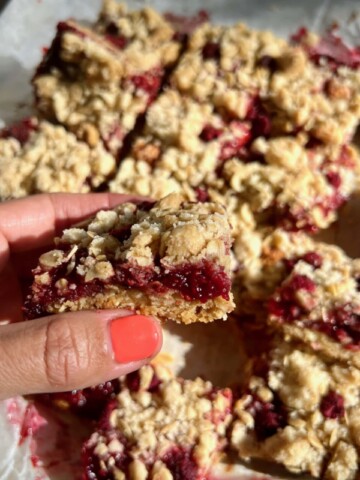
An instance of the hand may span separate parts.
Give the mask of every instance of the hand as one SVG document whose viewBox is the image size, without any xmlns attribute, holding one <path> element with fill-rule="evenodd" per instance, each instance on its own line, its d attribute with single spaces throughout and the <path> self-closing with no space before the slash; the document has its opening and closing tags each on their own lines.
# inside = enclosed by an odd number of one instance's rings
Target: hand
<svg viewBox="0 0 360 480">
<path fill-rule="evenodd" d="M 162 337 L 159 323 L 153 318 L 134 315 L 130 312 L 122 310 L 85 311 L 53 315 L 30 321 L 23 321 L 22 310 L 23 299 L 21 285 L 36 265 L 39 254 L 45 249 L 51 247 L 53 237 L 63 229 L 93 214 L 99 209 L 112 207 L 133 198 L 124 195 L 106 194 L 79 195 L 75 194 L 51 194 L 34 196 L 19 200 L 10 201 L 0 204 L 0 323 L 0 398 L 4 399 L 14 395 L 74 390 L 104 382 L 137 369 L 150 360 L 161 348 Z"/>
</svg>

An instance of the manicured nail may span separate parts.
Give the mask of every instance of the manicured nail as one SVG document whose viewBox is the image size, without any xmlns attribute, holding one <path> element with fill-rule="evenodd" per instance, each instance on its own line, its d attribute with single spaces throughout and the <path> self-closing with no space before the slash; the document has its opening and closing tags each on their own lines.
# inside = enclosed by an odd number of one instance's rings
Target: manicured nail
<svg viewBox="0 0 360 480">
<path fill-rule="evenodd" d="M 110 324 L 110 332 L 115 361 L 123 364 L 148 358 L 157 353 L 160 347 L 161 337 L 161 333 L 160 326 L 155 319 L 141 315 L 134 315 L 123 317 L 113 320 Z"/>
</svg>

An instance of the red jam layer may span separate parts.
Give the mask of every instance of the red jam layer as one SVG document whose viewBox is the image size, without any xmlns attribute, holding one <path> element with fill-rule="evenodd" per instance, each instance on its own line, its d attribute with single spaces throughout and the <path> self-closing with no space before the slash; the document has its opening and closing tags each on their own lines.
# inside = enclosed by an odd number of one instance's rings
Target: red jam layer
<svg viewBox="0 0 360 480">
<path fill-rule="evenodd" d="M 317 232 L 319 228 L 316 224 L 314 224 L 310 214 L 312 210 L 301 210 L 296 213 L 291 211 L 289 206 L 279 206 L 277 214 L 277 223 L 283 228 L 288 231 L 304 231 L 312 234 Z M 341 180 L 330 175 L 328 178 L 329 183 L 334 186 L 334 193 L 320 201 L 314 202 L 312 209 L 319 207 L 322 211 L 325 218 L 326 218 L 333 212 L 337 210 L 345 203 L 346 199 L 338 190 L 341 184 Z"/>
<path fill-rule="evenodd" d="M 330 30 L 325 36 L 321 38 L 318 44 L 314 46 L 307 45 L 304 41 L 309 31 L 306 28 L 302 27 L 291 37 L 292 41 L 301 45 L 305 50 L 312 61 L 316 64 L 321 64 L 322 60 L 326 60 L 332 69 L 336 71 L 339 67 L 344 66 L 354 69 L 358 69 L 360 66 L 360 47 L 356 47 L 352 48 L 345 44 L 343 40 L 336 34 L 334 29 Z"/>
<path fill-rule="evenodd" d="M 356 351 L 360 350 L 360 312 L 354 312 L 354 307 L 350 304 L 344 304 L 346 305 L 339 306 L 327 313 L 325 318 L 310 323 L 309 327 L 327 335 L 327 336 L 340 343 L 347 349 Z"/>
<path fill-rule="evenodd" d="M 95 451 L 97 444 L 93 445 L 91 441 L 85 442 L 82 448 L 82 459 L 83 469 L 82 480 L 117 480 L 112 470 L 108 470 L 105 466 L 107 462 L 112 461 L 114 470 L 116 468 L 124 472 L 128 472 L 131 459 L 126 449 L 126 439 L 118 432 L 112 430 L 107 432 L 101 432 L 102 435 L 106 436 L 105 444 L 110 445 L 111 441 L 116 439 L 125 447 L 122 452 L 110 452 L 108 449 L 107 453 L 100 457 Z"/>
<path fill-rule="evenodd" d="M 62 264 L 61 266 L 50 271 L 51 283 L 47 285 L 33 284 L 32 289 L 34 300 L 25 302 L 25 313 L 28 319 L 44 315 L 47 306 L 59 300 L 72 301 L 89 296 L 93 296 L 102 291 L 110 283 L 125 288 L 139 289 L 150 294 L 163 294 L 169 291 L 177 291 L 186 301 L 199 301 L 203 303 L 220 296 L 228 301 L 231 284 L 230 278 L 225 272 L 223 267 L 215 264 L 208 260 L 204 260 L 193 264 L 182 264 L 170 269 L 160 264 L 157 269 L 149 267 L 143 268 L 135 264 L 113 263 L 115 275 L 104 282 L 97 279 L 86 283 L 83 277 L 77 274 L 74 268 L 71 274 L 67 274 L 67 263 Z M 69 288 L 59 291 L 55 285 L 60 278 L 66 278 L 69 283 Z M 84 252 L 77 251 L 77 265 Z M 39 269 L 34 273 L 39 274 L 43 270 Z M 75 284 L 75 288 L 70 286 Z"/>
<path fill-rule="evenodd" d="M 37 121 L 32 118 L 26 118 L 20 122 L 8 127 L 3 128 L 0 132 L 0 137 L 5 139 L 10 138 L 14 138 L 19 141 L 20 144 L 23 145 L 28 141 L 30 136 L 32 132 L 36 131 L 38 127 Z"/>
<path fill-rule="evenodd" d="M 62 41 L 62 37 L 64 33 L 69 32 L 76 33 L 79 37 L 83 38 L 85 36 L 82 32 L 78 30 L 73 26 L 66 22 L 59 22 L 57 26 L 57 31 L 56 35 L 53 40 L 51 45 L 48 49 L 44 50 L 45 54 L 41 62 L 37 68 L 34 77 L 35 78 L 40 75 L 46 74 L 50 72 L 52 68 L 56 68 L 60 70 L 66 70 L 66 63 L 61 60 L 60 55 L 61 45 Z"/>
<path fill-rule="evenodd" d="M 115 398 L 116 394 L 120 392 L 120 383 L 118 379 L 114 379 L 114 380 L 95 386 L 84 389 L 68 392 L 40 395 L 36 396 L 39 400 L 47 404 L 51 404 L 61 409 L 69 410 L 77 415 L 96 420 L 103 414 L 104 409 L 110 400 Z"/>
<path fill-rule="evenodd" d="M 308 311 L 304 306 L 300 304 L 297 298 L 297 292 L 302 289 L 311 293 L 315 291 L 316 285 L 311 279 L 303 275 L 294 275 L 290 280 L 278 289 L 267 305 L 269 314 L 277 317 L 279 322 L 284 322 L 291 323 L 299 320 L 303 326 L 323 333 L 334 340 L 340 343 L 346 348 L 353 350 L 360 350 L 360 314 L 359 309 L 350 304 L 346 304 L 337 306 L 330 311 L 325 312 L 322 318 L 313 321 L 307 320 Z M 290 273 L 298 261 L 302 260 L 312 265 L 314 269 L 320 268 L 322 263 L 322 257 L 315 252 L 309 252 L 304 255 L 296 258 L 285 261 L 286 268 Z"/>
<path fill-rule="evenodd" d="M 343 418 L 345 414 L 344 402 L 344 398 L 339 394 L 331 390 L 328 394 L 323 397 L 320 406 L 320 411 L 326 418 L 337 419 Z"/>
<path fill-rule="evenodd" d="M 297 298 L 297 292 L 300 290 L 304 290 L 312 293 L 315 291 L 316 285 L 311 279 L 304 275 L 294 275 L 290 281 L 278 289 L 273 298 L 270 299 L 268 303 L 268 310 L 269 314 L 278 317 L 280 322 L 292 322 L 299 319 L 304 315 L 306 315 L 307 311 L 299 302 Z"/>
<path fill-rule="evenodd" d="M 287 417 L 285 409 L 278 398 L 275 395 L 272 402 L 265 402 L 256 395 L 251 395 L 252 397 L 251 403 L 247 407 L 247 409 L 254 419 L 255 423 L 255 430 L 258 440 L 264 440 L 277 433 L 278 430 L 285 427 L 287 423 Z"/>
<path fill-rule="evenodd" d="M 155 68 L 139 75 L 135 75 L 129 78 L 129 80 L 135 87 L 137 89 L 141 90 L 146 93 L 149 97 L 149 103 L 155 98 L 159 91 L 161 87 L 164 74 L 163 70 L 160 68 Z"/>
<path fill-rule="evenodd" d="M 293 270 L 296 264 L 300 261 L 306 262 L 310 265 L 315 269 L 321 268 L 323 262 L 323 258 L 316 252 L 311 251 L 313 252 L 308 252 L 303 255 L 290 259 L 285 259 L 284 262 L 289 273 Z"/>
<path fill-rule="evenodd" d="M 183 447 L 175 447 L 168 451 L 161 459 L 171 473 L 174 480 L 206 480 L 208 477 L 203 474 L 199 471 L 199 467 L 195 460 L 192 449 L 187 449 Z"/>
<path fill-rule="evenodd" d="M 107 25 L 106 29 L 106 33 L 105 38 L 110 42 L 117 48 L 121 49 L 121 50 L 125 48 L 127 45 L 128 40 L 127 39 L 124 35 L 122 35 L 118 28 L 116 24 L 112 22 L 111 22 Z"/>
<path fill-rule="evenodd" d="M 134 392 L 138 392 L 140 389 L 140 378 L 139 371 L 136 371 L 126 375 L 126 380 L 125 380 L 127 388 L 131 391 Z M 151 381 L 150 384 L 146 390 L 152 393 L 158 390 L 159 385 L 160 387 L 161 381 L 153 371 L 153 376 Z"/>
</svg>

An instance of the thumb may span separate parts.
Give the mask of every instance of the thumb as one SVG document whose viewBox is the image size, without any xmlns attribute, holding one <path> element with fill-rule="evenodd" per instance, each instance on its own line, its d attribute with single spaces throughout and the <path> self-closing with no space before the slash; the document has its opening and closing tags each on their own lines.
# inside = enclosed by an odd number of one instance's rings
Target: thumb
<svg viewBox="0 0 360 480">
<path fill-rule="evenodd" d="M 82 388 L 101 383 L 125 374 L 137 369 L 150 360 L 161 349 L 162 337 L 160 325 L 154 318 L 140 315 L 133 315 L 126 311 L 113 310 L 85 311 L 54 315 L 39 319 L 0 327 L 0 400 L 14 395 L 63 391 Z"/>
</svg>

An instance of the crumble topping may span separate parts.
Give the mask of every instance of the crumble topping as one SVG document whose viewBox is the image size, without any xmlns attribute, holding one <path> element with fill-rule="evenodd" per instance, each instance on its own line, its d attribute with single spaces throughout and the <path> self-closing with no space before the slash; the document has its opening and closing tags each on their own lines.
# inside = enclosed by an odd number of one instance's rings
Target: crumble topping
<svg viewBox="0 0 360 480">
<path fill-rule="evenodd" d="M 155 50 L 150 46 L 146 50 L 135 40 L 124 50 L 119 49 L 107 37 L 96 33 L 72 21 L 59 23 L 56 37 L 38 68 L 33 80 L 37 105 L 40 112 L 48 118 L 62 123 L 91 145 L 95 145 L 101 140 L 112 153 L 117 154 L 122 146 L 124 137 L 134 128 L 138 116 L 143 114 L 160 89 L 166 66 L 175 61 L 179 53 L 179 44 L 171 41 L 167 49 L 164 45 Z"/>
<path fill-rule="evenodd" d="M 174 38 L 175 33 L 173 28 L 169 22 L 159 13 L 149 7 L 134 11 L 129 11 L 126 5 L 122 3 L 118 3 L 114 0 L 104 0 L 101 12 L 95 26 L 96 30 L 110 40 L 114 45 L 123 50 L 130 49 L 146 49 L 146 53 L 154 50 L 159 51 L 164 64 L 173 63 L 177 58 L 179 51 L 179 44 Z"/>
<path fill-rule="evenodd" d="M 232 397 L 229 389 L 215 390 L 210 382 L 203 381 L 199 377 L 195 380 L 185 380 L 174 378 L 163 366 L 145 366 L 140 371 L 130 375 L 123 380 L 124 386 L 100 424 L 107 426 L 93 434 L 85 444 L 83 450 L 83 459 L 86 478 L 93 478 L 100 469 L 117 478 L 126 479 L 129 475 L 135 480 L 164 478 L 170 480 L 181 477 L 185 480 L 199 480 L 205 477 L 217 454 L 226 444 L 226 430 L 231 418 L 230 412 Z"/>
<path fill-rule="evenodd" d="M 32 118 L 4 130 L 0 135 L 0 197 L 4 199 L 24 196 L 35 193 L 54 192 L 86 193 L 102 184 L 115 170 L 115 160 L 101 145 L 91 148 L 85 143 L 78 141 L 72 133 L 68 133 L 63 127 L 53 125 L 47 122 Z"/>
<path fill-rule="evenodd" d="M 248 113 L 254 98 L 258 97 L 269 122 L 270 135 L 290 134 L 299 129 L 305 132 L 309 138 L 315 138 L 326 143 L 341 144 L 350 140 L 358 121 L 360 110 L 360 70 L 349 68 L 345 62 L 338 69 L 335 76 L 332 68 L 325 64 L 318 65 L 308 58 L 307 49 L 301 46 L 291 45 L 269 32 L 255 31 L 240 23 L 230 27 L 222 27 L 206 24 L 200 27 L 191 37 L 186 51 L 172 76 L 172 85 L 181 91 L 200 101 L 210 101 L 220 110 L 225 109 L 226 113 L 241 119 Z"/>
<path fill-rule="evenodd" d="M 120 165 L 115 181 L 111 182 L 110 191 L 151 195 L 158 198 L 167 193 L 182 189 L 191 200 L 197 197 L 197 189 L 204 191 L 208 199 L 220 202 L 227 206 L 235 231 L 241 223 L 240 212 L 247 203 L 258 224 L 274 224 L 289 230 L 306 230 L 311 232 L 320 228 L 325 228 L 336 219 L 336 211 L 356 188 L 359 165 L 358 153 L 354 147 L 349 145 L 320 145 L 308 146 L 303 134 L 270 138 L 256 135 L 251 119 L 245 121 L 233 120 L 225 121 L 209 103 L 201 103 L 181 95 L 176 90 L 168 89 L 149 108 L 143 133 L 133 143 L 131 156 Z"/>
<path fill-rule="evenodd" d="M 60 238 L 55 240 L 56 248 L 43 254 L 39 259 L 39 265 L 34 271 L 34 281 L 26 309 L 28 316 L 38 316 L 44 312 L 55 312 L 88 308 L 115 308 L 119 306 L 155 315 L 163 319 L 170 318 L 187 323 L 225 318 L 233 307 L 230 276 L 231 262 L 230 250 L 231 242 L 230 227 L 223 207 L 214 203 L 184 203 L 181 195 L 172 194 L 155 204 L 145 203 L 139 205 L 125 203 L 112 210 L 98 212 L 94 218 L 79 226 L 65 230 Z"/>
<path fill-rule="evenodd" d="M 256 360 L 248 385 L 248 391 L 235 403 L 234 412 L 237 418 L 233 425 L 231 436 L 232 445 L 242 459 L 259 458 L 283 464 L 290 471 L 296 473 L 309 473 L 317 478 L 325 478 L 329 480 L 354 479 L 358 468 L 360 431 L 357 424 L 350 421 L 360 413 L 360 371 L 354 367 L 329 361 L 297 344 L 287 344 L 277 338 L 275 345 L 266 358 L 266 374 L 257 374 Z"/>
<path fill-rule="evenodd" d="M 288 276 L 290 266 L 307 259 L 311 262 L 312 253 L 316 253 L 322 258 L 328 259 L 327 265 L 337 265 L 339 269 L 350 272 L 355 264 L 339 247 L 318 242 L 301 232 L 293 233 L 277 229 L 273 230 L 269 228 L 254 230 L 254 225 L 243 222 L 241 230 L 235 237 L 233 246 L 234 254 L 241 267 L 234 275 L 233 282 L 233 289 L 237 307 L 239 312 L 255 314 L 260 311 L 260 319 L 263 325 L 267 315 L 264 307 L 269 299 Z"/>
</svg>

